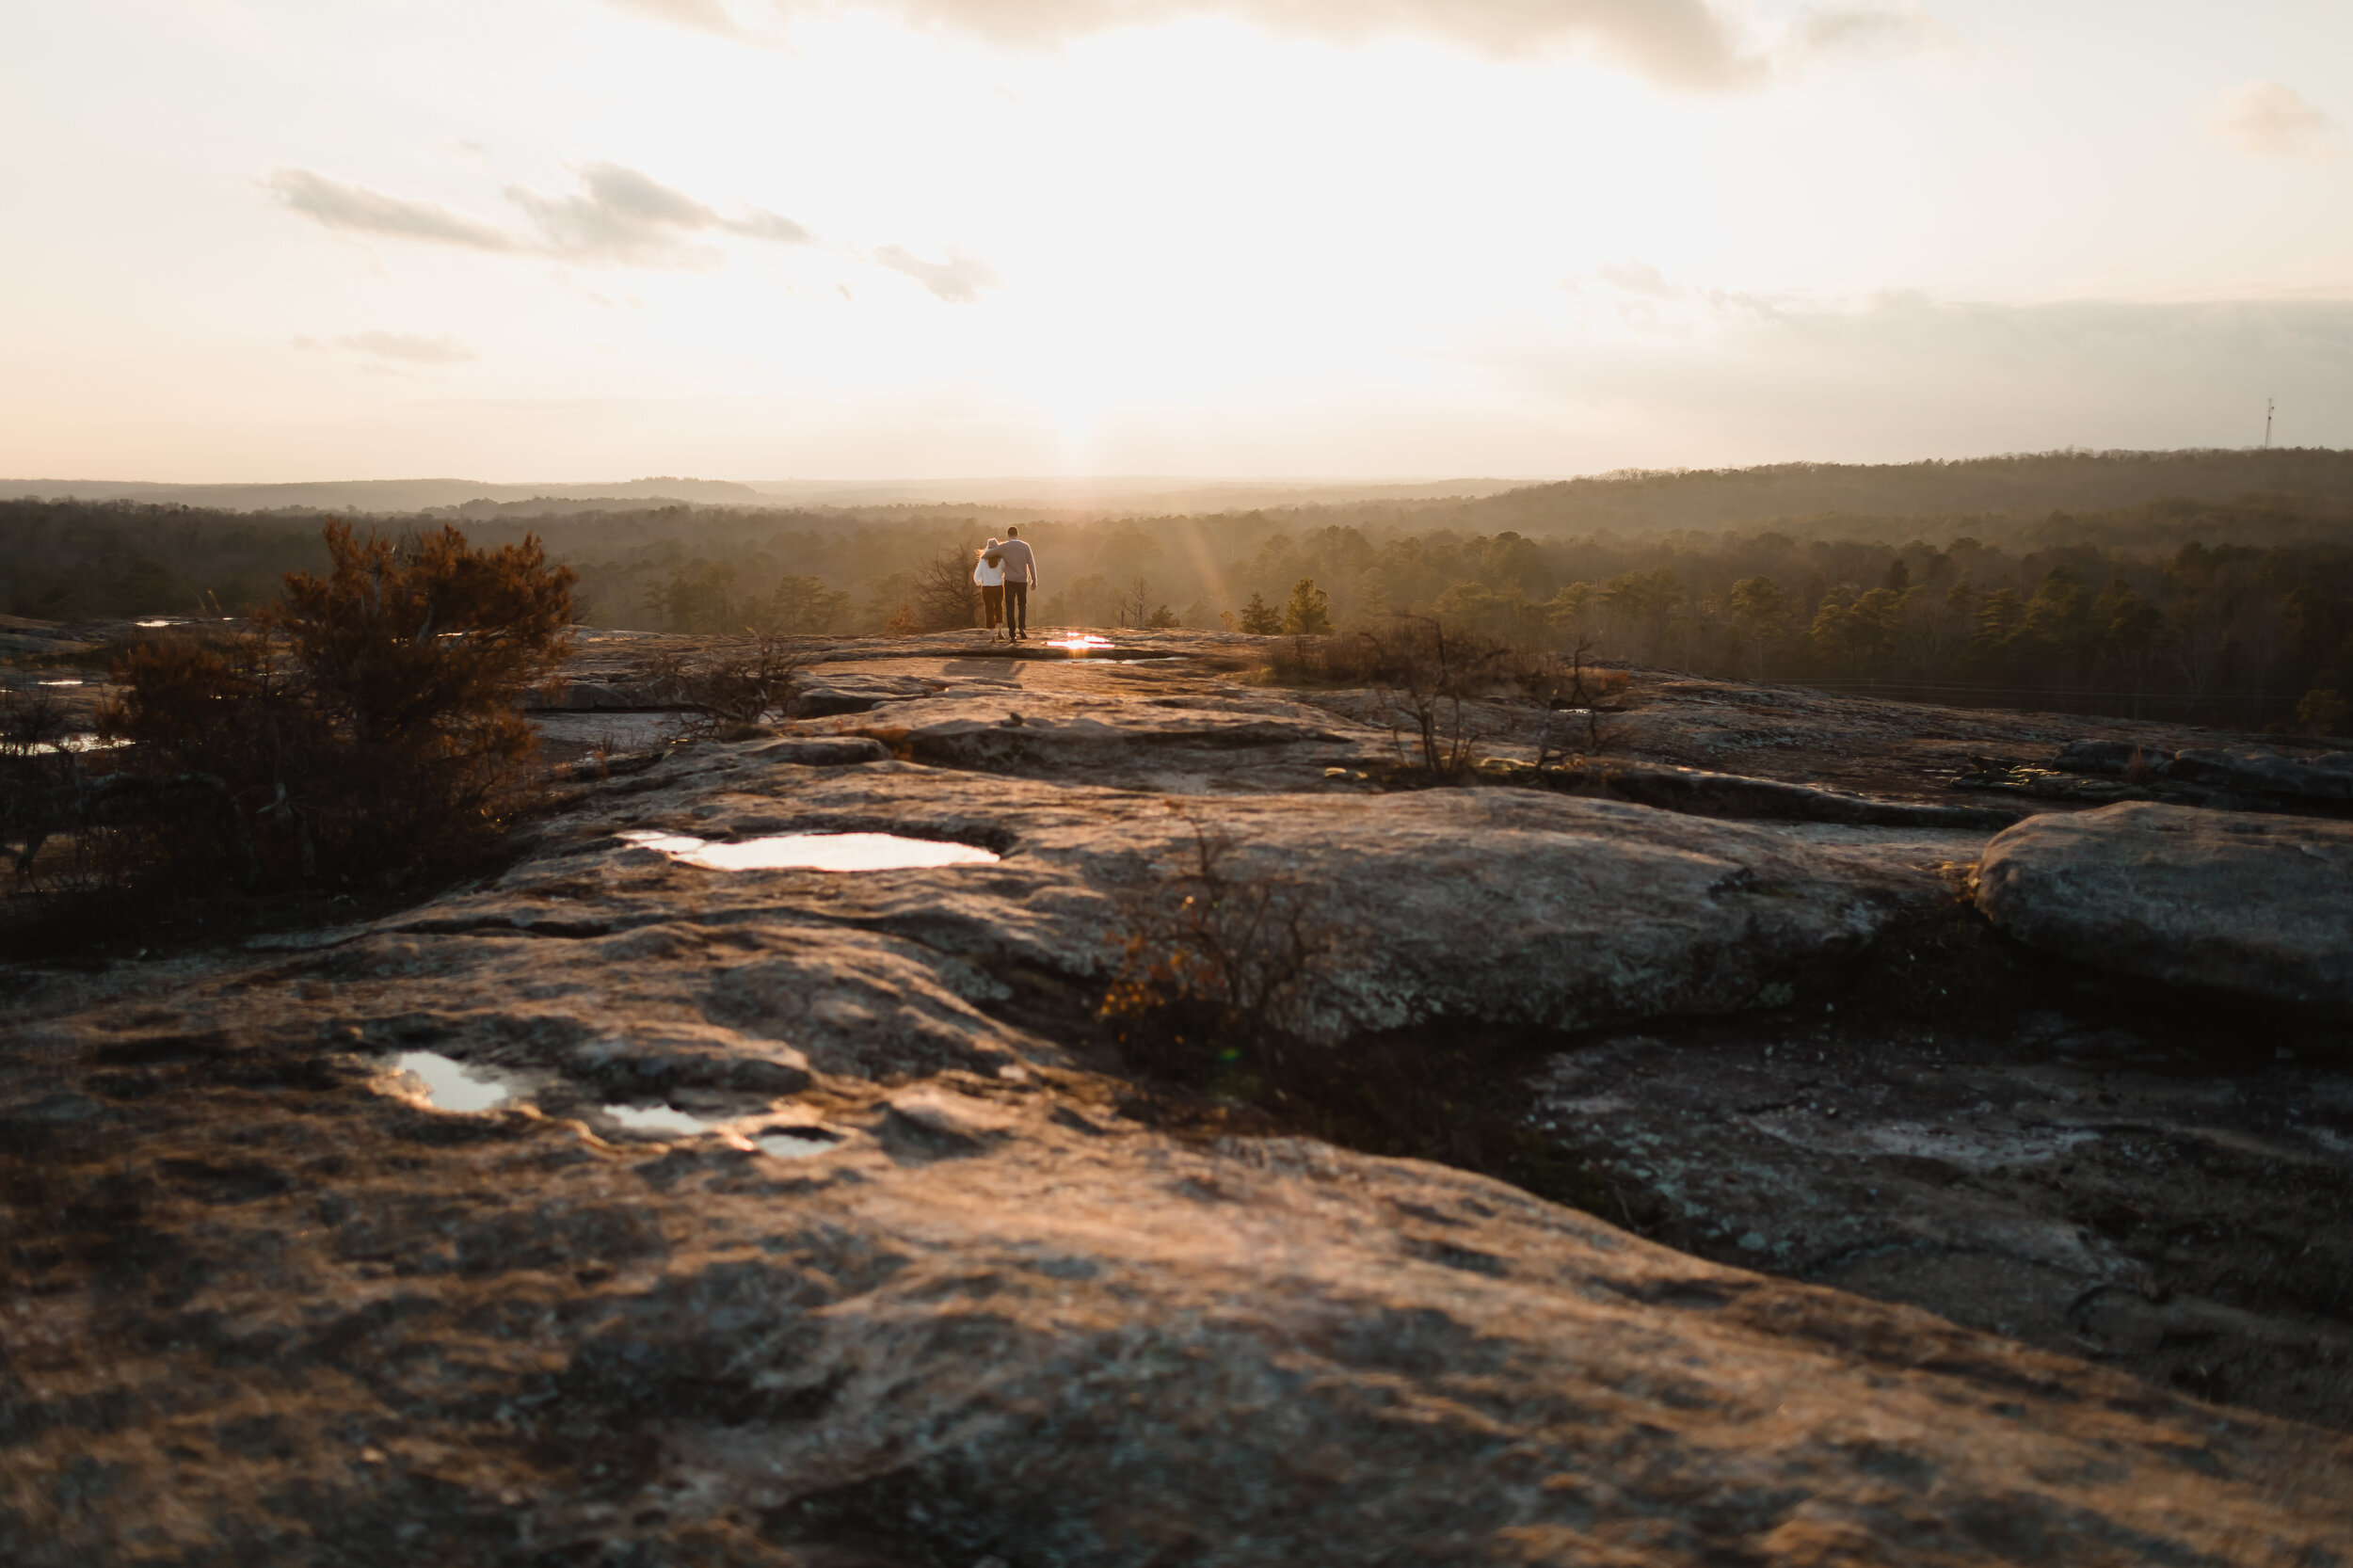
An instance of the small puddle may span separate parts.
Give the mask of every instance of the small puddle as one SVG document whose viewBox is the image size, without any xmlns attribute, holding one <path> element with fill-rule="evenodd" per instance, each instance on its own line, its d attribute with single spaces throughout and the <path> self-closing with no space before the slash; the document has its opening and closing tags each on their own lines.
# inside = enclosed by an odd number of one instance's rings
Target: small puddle
<svg viewBox="0 0 2353 1568">
<path fill-rule="evenodd" d="M 515 1097 L 509 1084 L 496 1076 L 472 1069 L 456 1060 L 435 1052 L 412 1051 L 400 1054 L 395 1061 L 396 1069 L 415 1076 L 425 1084 L 428 1099 L 437 1109 L 453 1112 L 479 1112 L 493 1109 Z"/>
<path fill-rule="evenodd" d="M 1074 651 L 1084 651 L 1099 648 L 1108 648 L 1115 646 L 1112 640 L 1089 633 L 1080 633 L 1044 640 L 1042 646 Z"/>
<path fill-rule="evenodd" d="M 617 1104 L 601 1106 L 603 1113 L 620 1125 L 632 1130 L 696 1135 L 709 1133 L 723 1126 L 724 1122 L 697 1117 L 668 1106 L 638 1107 Z"/>
<path fill-rule="evenodd" d="M 624 1128 L 634 1131 L 679 1136 L 702 1136 L 719 1133 L 739 1118 L 703 1118 L 667 1105 L 642 1107 L 609 1103 L 600 1108 L 604 1115 Z M 752 1136 L 751 1144 L 761 1152 L 779 1158 L 805 1158 L 827 1152 L 838 1146 L 836 1139 L 807 1128 L 774 1128 Z"/>
<path fill-rule="evenodd" d="M 728 871 L 803 869 L 832 872 L 853 872 L 994 863 L 1001 858 L 995 853 L 961 843 L 873 833 L 774 835 L 732 842 L 714 842 L 688 836 L 632 830 L 619 836 L 632 843 L 663 852 L 682 862 L 712 870 Z"/>
<path fill-rule="evenodd" d="M 42 743 L 30 747 L 31 752 L 40 754 L 77 754 L 125 748 L 135 744 L 128 739 L 103 739 L 93 733 L 81 732 L 67 735 L 56 743 Z"/>
<path fill-rule="evenodd" d="M 760 1151 L 778 1158 L 806 1158 L 827 1152 L 838 1146 L 836 1141 L 830 1138 L 778 1131 L 762 1134 L 753 1140 Z"/>
</svg>

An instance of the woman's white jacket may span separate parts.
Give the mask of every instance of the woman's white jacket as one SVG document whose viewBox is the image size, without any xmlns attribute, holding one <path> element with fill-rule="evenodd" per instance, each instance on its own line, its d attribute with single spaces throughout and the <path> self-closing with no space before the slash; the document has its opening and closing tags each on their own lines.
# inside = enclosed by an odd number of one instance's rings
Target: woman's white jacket
<svg viewBox="0 0 2353 1568">
<path fill-rule="evenodd" d="M 991 567 L 984 558 L 976 562 L 972 582 L 983 587 L 1001 586 L 1004 582 L 1004 572 L 1002 567 Z"/>
</svg>

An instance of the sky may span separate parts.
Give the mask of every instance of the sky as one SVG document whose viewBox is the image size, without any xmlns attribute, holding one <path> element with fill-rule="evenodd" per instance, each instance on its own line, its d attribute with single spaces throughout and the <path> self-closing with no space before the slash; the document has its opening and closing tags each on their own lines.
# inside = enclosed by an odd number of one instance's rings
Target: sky
<svg viewBox="0 0 2353 1568">
<path fill-rule="evenodd" d="M 455 474 L 489 481 L 1120 475 L 1338 478 L 1521 477 L 1793 460 L 1890 461 L 2068 447 L 2254 446 L 2276 399 L 2275 445 L 2353 445 L 2353 4 L 2304 0 L 84 0 L 16 10 L 0 72 L 0 475 L 250 483 Z"/>
</svg>

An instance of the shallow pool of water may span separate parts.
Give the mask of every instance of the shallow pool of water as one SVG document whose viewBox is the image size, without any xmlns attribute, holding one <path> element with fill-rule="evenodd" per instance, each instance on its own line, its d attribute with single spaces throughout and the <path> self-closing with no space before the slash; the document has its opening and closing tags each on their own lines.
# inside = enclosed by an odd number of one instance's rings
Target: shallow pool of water
<svg viewBox="0 0 2353 1568">
<path fill-rule="evenodd" d="M 668 1106 L 639 1107 L 609 1103 L 601 1108 L 603 1113 L 620 1125 L 632 1130 L 696 1135 L 712 1132 L 725 1124 L 721 1121 L 700 1118 Z"/>
<path fill-rule="evenodd" d="M 412 1051 L 400 1054 L 394 1062 L 397 1069 L 413 1075 L 424 1083 L 429 1100 L 438 1109 L 454 1112 L 479 1112 L 496 1108 L 514 1097 L 512 1087 L 498 1076 L 470 1067 L 439 1052 Z"/>
<path fill-rule="evenodd" d="M 660 851 L 685 863 L 714 870 L 807 869 L 834 873 L 995 863 L 1001 857 L 992 852 L 960 843 L 872 833 L 773 835 L 733 842 L 714 842 L 688 836 L 632 830 L 620 836 L 631 842 Z"/>
<path fill-rule="evenodd" d="M 83 753 L 125 748 L 135 744 L 127 739 L 103 739 L 95 734 L 82 732 L 68 735 L 56 743 L 44 743 L 34 746 L 30 749 L 40 754 Z"/>
<path fill-rule="evenodd" d="M 729 1126 L 731 1118 L 703 1118 L 667 1105 L 641 1106 L 610 1103 L 601 1107 L 602 1113 L 625 1128 L 642 1132 L 678 1136 L 699 1136 L 716 1133 Z M 811 1128 L 785 1127 L 757 1132 L 749 1142 L 761 1152 L 779 1158 L 806 1158 L 826 1152 L 838 1146 L 834 1138 Z"/>
<path fill-rule="evenodd" d="M 753 1141 L 760 1151 L 778 1158 L 806 1158 L 828 1152 L 838 1145 L 833 1139 L 783 1131 L 759 1135 Z"/>
</svg>

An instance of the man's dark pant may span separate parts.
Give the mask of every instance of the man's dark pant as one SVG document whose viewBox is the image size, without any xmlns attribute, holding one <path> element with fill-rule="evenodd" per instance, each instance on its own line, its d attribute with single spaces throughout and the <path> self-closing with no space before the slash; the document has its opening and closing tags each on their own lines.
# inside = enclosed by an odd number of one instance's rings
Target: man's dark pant
<svg viewBox="0 0 2353 1568">
<path fill-rule="evenodd" d="M 1004 584 L 1006 626 L 1010 635 L 1026 636 L 1027 627 L 1026 612 L 1030 583 L 1009 580 Z"/>
</svg>

